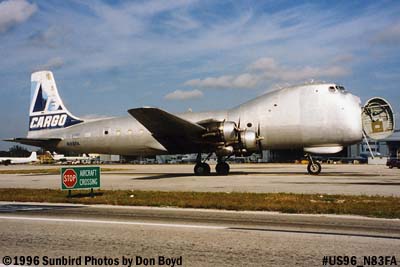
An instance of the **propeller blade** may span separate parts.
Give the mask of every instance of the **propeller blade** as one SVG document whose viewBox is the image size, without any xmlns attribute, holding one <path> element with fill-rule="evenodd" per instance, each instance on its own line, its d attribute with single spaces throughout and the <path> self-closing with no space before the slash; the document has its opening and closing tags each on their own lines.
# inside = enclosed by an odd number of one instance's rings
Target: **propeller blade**
<svg viewBox="0 0 400 267">
<path fill-rule="evenodd" d="M 261 123 L 258 123 L 257 132 L 257 142 L 259 153 L 261 156 L 262 158 L 263 156 L 263 150 L 261 140 L 265 139 L 259 135 L 261 135 L 260 124 Z"/>
</svg>

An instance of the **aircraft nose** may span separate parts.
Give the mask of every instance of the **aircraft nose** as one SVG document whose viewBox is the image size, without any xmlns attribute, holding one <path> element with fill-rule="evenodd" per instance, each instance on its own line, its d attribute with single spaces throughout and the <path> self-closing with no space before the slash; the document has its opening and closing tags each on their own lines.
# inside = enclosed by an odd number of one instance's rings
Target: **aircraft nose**
<svg viewBox="0 0 400 267">
<path fill-rule="evenodd" d="M 361 106 L 361 99 L 357 96 L 350 94 L 348 94 L 348 98 L 345 102 L 345 108 L 344 106 L 345 115 L 344 113 L 345 119 L 346 129 L 348 138 L 347 142 L 357 142 L 361 140 L 362 139 L 362 135 Z"/>
</svg>

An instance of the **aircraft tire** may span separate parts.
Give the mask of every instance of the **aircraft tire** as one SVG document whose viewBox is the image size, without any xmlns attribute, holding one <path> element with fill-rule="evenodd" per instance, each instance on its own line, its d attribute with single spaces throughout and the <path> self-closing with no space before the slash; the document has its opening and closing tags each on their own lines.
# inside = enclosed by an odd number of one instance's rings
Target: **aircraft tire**
<svg viewBox="0 0 400 267">
<path fill-rule="evenodd" d="M 315 161 L 314 164 L 310 163 L 308 164 L 307 169 L 308 173 L 311 175 L 318 175 L 321 171 L 322 168 L 320 163 Z"/>
<path fill-rule="evenodd" d="M 206 163 L 197 163 L 194 168 L 194 171 L 195 175 L 203 176 L 208 175 L 209 175 L 211 170 L 209 165 Z"/>
<path fill-rule="evenodd" d="M 218 175 L 228 175 L 230 170 L 230 167 L 228 163 L 224 162 L 221 162 L 216 165 L 216 171 Z"/>
</svg>

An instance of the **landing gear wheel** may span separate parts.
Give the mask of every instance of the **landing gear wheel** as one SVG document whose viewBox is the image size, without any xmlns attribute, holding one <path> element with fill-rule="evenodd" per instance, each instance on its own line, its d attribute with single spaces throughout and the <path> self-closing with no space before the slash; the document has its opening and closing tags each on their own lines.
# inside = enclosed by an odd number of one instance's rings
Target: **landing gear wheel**
<svg viewBox="0 0 400 267">
<path fill-rule="evenodd" d="M 203 176 L 205 175 L 209 175 L 211 170 L 210 171 L 210 166 L 206 163 L 197 163 L 194 168 L 194 171 L 195 175 Z"/>
<path fill-rule="evenodd" d="M 230 168 L 229 164 L 228 164 L 225 162 L 221 162 L 216 165 L 216 171 L 218 175 L 228 175 L 229 173 Z"/>
<path fill-rule="evenodd" d="M 315 161 L 316 162 L 311 163 L 311 162 L 308 164 L 307 169 L 308 173 L 312 175 L 318 175 L 321 171 L 321 165 L 320 163 Z"/>
</svg>

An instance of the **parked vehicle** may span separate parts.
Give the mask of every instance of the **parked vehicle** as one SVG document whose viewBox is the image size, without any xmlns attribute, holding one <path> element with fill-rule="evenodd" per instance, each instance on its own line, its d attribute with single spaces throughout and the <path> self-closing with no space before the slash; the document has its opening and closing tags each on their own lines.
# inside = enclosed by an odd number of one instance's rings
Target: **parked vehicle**
<svg viewBox="0 0 400 267">
<path fill-rule="evenodd" d="M 387 160 L 386 167 L 387 165 L 390 169 L 391 168 L 395 167 L 400 168 L 400 159 L 394 158 L 390 158 Z"/>
</svg>

